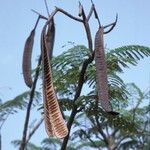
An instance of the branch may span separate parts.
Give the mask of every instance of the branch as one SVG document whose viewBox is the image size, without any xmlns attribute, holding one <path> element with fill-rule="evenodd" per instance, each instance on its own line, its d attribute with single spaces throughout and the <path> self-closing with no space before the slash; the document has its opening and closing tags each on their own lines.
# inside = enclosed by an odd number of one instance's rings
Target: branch
<svg viewBox="0 0 150 150">
<path fill-rule="evenodd" d="M 92 0 L 91 1 L 92 5 L 89 13 L 87 17 L 88 22 L 93 13 L 93 11 L 96 19 L 97 19 L 99 26 L 100 27 L 101 27 L 100 18 L 99 20 L 98 14 L 96 10 L 95 6 Z"/>
<path fill-rule="evenodd" d="M 116 14 L 116 18 L 115 22 L 111 23 L 111 24 L 104 26 L 104 29 L 108 27 L 112 26 L 109 30 L 104 32 L 104 34 L 106 34 L 112 31 L 116 25 L 118 18 L 118 14 Z"/>
<path fill-rule="evenodd" d="M 94 4 L 92 4 L 90 11 L 87 17 L 88 22 L 89 20 L 92 15 L 94 11 Z"/>
<path fill-rule="evenodd" d="M 59 12 L 63 13 L 64 14 L 70 18 L 79 22 L 83 22 L 82 19 L 80 19 L 76 17 L 75 17 L 69 13 L 62 9 L 57 7 L 55 7 L 55 9 L 51 14 L 48 19 L 45 25 L 46 26 L 50 23 L 54 16 Z"/>
<path fill-rule="evenodd" d="M 44 119 L 42 117 L 32 130 L 29 134 L 27 139 L 26 142 L 27 144 L 35 132 L 40 126 L 42 123 Z"/>
<path fill-rule="evenodd" d="M 87 138 L 93 145 L 94 147 L 99 149 L 100 150 L 101 150 L 97 145 L 90 137 L 85 131 L 81 129 L 81 131 Z"/>
<path fill-rule="evenodd" d="M 114 137 L 117 132 L 120 130 L 118 129 L 114 129 L 114 130 L 111 135 Z"/>
<path fill-rule="evenodd" d="M 75 17 L 69 13 L 64 10 L 60 8 L 56 7 L 56 10 L 64 14 L 70 18 L 79 22 L 83 22 L 82 19 Z"/>
<path fill-rule="evenodd" d="M 106 132 L 109 137 L 110 135 L 108 130 L 110 129 L 108 129 L 108 125 L 106 123 Z"/>
<path fill-rule="evenodd" d="M 60 8 L 56 7 L 56 9 L 51 13 L 50 17 L 49 17 L 47 22 L 46 25 L 49 24 L 49 23 L 57 12 L 60 12 L 64 14 L 70 18 L 76 21 L 81 22 L 83 23 L 85 28 L 88 41 L 88 47 L 92 53 L 93 48 L 92 39 L 91 33 L 88 21 L 85 16 L 85 15 L 82 14 L 83 20 L 79 18 L 75 17 L 69 13 L 64 10 Z"/>
<path fill-rule="evenodd" d="M 45 5 L 47 12 L 48 16 L 50 16 L 49 12 L 48 5 L 46 0 L 44 0 Z"/>
<path fill-rule="evenodd" d="M 38 78 L 40 70 L 40 67 L 39 67 L 41 63 L 41 55 L 38 62 L 37 69 L 35 75 L 35 76 L 32 88 L 31 87 L 31 91 L 29 101 L 27 108 L 25 121 L 24 126 L 23 134 L 21 144 L 19 150 L 24 150 L 26 146 L 26 140 L 28 127 L 29 121 L 30 116 L 31 108 L 33 101 L 35 91 L 36 85 Z"/>
<path fill-rule="evenodd" d="M 95 116 L 95 118 L 97 125 L 99 133 L 101 134 L 104 140 L 104 141 L 106 144 L 107 146 L 109 144 L 107 140 L 107 138 L 101 127 L 101 126 L 98 120 L 98 116 Z"/>
<path fill-rule="evenodd" d="M 69 119 L 67 124 L 68 130 L 68 135 L 64 138 L 61 148 L 61 150 L 65 150 L 68 142 L 71 129 L 74 119 L 78 111 L 77 110 L 77 104 L 76 106 L 75 102 L 78 98 L 80 96 L 81 92 L 84 82 L 84 76 L 87 68 L 89 64 L 93 61 L 94 57 L 94 53 L 92 56 L 85 60 L 82 66 L 81 72 L 80 72 L 79 76 L 78 85 L 76 91 L 76 93 L 74 97 L 74 103 L 72 111 Z"/>
<path fill-rule="evenodd" d="M 32 9 L 31 10 L 31 11 L 37 14 L 38 16 L 39 14 L 39 17 L 43 19 L 48 20 L 48 18 L 42 15 L 38 12 Z"/>
<path fill-rule="evenodd" d="M 79 6 L 82 11 L 81 10 L 81 15 L 83 19 L 82 22 L 83 22 L 87 37 L 88 41 L 88 47 L 92 54 L 93 50 L 93 46 L 91 33 L 90 28 L 87 17 L 86 16 L 84 12 L 84 9 L 82 5 L 81 4 L 80 2 L 79 5 Z"/>
<path fill-rule="evenodd" d="M 120 139 L 116 144 L 116 148 L 117 146 L 119 150 L 120 148 L 120 146 L 122 145 L 120 145 L 122 141 L 130 137 L 129 136 L 128 134 L 127 136 L 125 136 L 121 138 Z"/>
</svg>

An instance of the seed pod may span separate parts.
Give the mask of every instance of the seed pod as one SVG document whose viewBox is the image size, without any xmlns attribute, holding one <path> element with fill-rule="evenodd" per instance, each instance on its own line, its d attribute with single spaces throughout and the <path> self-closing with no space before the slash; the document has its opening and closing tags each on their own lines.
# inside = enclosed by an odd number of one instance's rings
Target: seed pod
<svg viewBox="0 0 150 150">
<path fill-rule="evenodd" d="M 107 67 L 105 59 L 104 44 L 103 38 L 103 34 L 104 30 L 103 27 L 100 27 L 96 34 L 95 39 L 95 57 L 96 73 L 96 77 L 98 96 L 101 102 L 101 106 L 103 107 L 106 112 L 110 112 L 112 111 L 111 106 L 109 101 L 108 92 L 108 86 L 107 71 Z"/>
<path fill-rule="evenodd" d="M 23 60 L 22 64 L 23 74 L 24 80 L 26 84 L 29 88 L 31 88 L 33 83 L 31 73 L 31 63 L 32 51 L 34 42 L 35 32 L 37 26 L 40 19 L 40 16 L 38 16 L 38 18 L 34 27 L 30 34 L 25 43 L 23 55 Z"/>
<path fill-rule="evenodd" d="M 59 106 L 56 94 L 54 88 L 52 78 L 52 72 L 51 68 L 50 59 L 48 54 L 48 50 L 46 48 L 46 40 L 45 38 L 46 26 L 44 26 L 41 37 L 41 44 L 42 58 L 43 76 L 43 85 L 44 103 L 44 115 L 46 130 L 49 136 L 55 136 L 59 138 L 65 138 L 63 137 L 67 136 L 68 132 L 67 126 L 62 116 Z"/>
<path fill-rule="evenodd" d="M 46 39 L 46 41 L 45 45 L 46 43 L 46 48 L 47 48 L 50 59 L 51 61 L 53 50 L 55 38 L 55 27 L 54 20 L 52 17 L 52 19 L 48 25 L 47 28 Z"/>
<path fill-rule="evenodd" d="M 24 80 L 27 86 L 31 88 L 32 86 L 32 82 L 33 84 L 32 80 L 31 71 L 31 60 L 32 52 L 34 41 L 35 31 L 35 27 L 31 32 L 25 43 L 23 57 L 23 61 L 22 65 L 23 73 Z"/>
</svg>

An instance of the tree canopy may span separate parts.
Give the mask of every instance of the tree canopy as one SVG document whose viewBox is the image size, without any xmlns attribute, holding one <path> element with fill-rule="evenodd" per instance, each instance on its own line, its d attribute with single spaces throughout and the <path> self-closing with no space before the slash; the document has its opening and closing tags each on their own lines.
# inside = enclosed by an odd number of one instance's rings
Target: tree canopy
<svg viewBox="0 0 150 150">
<path fill-rule="evenodd" d="M 82 45 L 77 45 L 64 52 L 60 55 L 53 58 L 52 63 L 54 84 L 57 90 L 59 101 L 60 106 L 63 111 L 64 116 L 68 121 L 70 117 L 70 112 L 74 109 L 74 105 L 76 106 L 75 117 L 73 121 L 72 128 L 68 144 L 68 149 L 85 149 L 88 147 L 94 149 L 98 149 L 107 148 L 112 150 L 117 149 L 146 149 L 149 145 L 148 138 L 149 134 L 148 130 L 149 130 L 148 122 L 149 118 L 149 108 L 148 100 L 150 97 L 149 91 L 145 92 L 142 91 L 133 83 L 126 84 L 120 77 L 120 73 L 123 73 L 123 67 L 131 67 L 131 65 L 137 65 L 139 60 L 150 55 L 150 48 L 144 46 L 134 45 L 125 46 L 111 50 L 107 51 L 107 61 L 109 85 L 109 93 L 112 104 L 114 108 L 120 112 L 120 115 L 115 117 L 107 114 L 102 108 L 100 104 L 97 107 L 98 99 L 96 90 L 95 73 L 95 67 L 94 62 L 90 63 L 86 70 L 85 77 L 85 86 L 82 91 L 80 96 L 75 102 L 73 99 L 76 89 L 78 83 L 79 73 L 84 61 L 88 59 L 89 53 L 89 49 Z M 1 126 L 5 121 L 9 115 L 17 113 L 17 112 L 26 108 L 28 104 L 29 90 L 19 95 L 12 100 L 0 104 L 1 113 L 0 115 L 1 121 Z M 28 145 L 27 149 L 37 150 L 40 149 L 59 149 L 62 145 L 62 141 L 55 138 L 44 139 L 44 136 L 41 147 L 36 146 L 28 141 Z M 38 102 L 41 101 L 41 91 L 36 91 L 34 98 L 34 105 L 39 107 L 39 114 L 43 108 Z M 20 143 L 18 140 L 13 142 L 14 145 L 18 145 Z M 145 100 L 148 105 L 141 105 Z"/>
</svg>

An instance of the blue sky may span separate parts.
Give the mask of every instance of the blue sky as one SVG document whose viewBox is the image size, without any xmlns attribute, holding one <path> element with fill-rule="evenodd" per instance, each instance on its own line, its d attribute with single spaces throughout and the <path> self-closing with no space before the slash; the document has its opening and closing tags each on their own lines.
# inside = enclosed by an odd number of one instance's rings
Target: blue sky
<svg viewBox="0 0 150 150">
<path fill-rule="evenodd" d="M 0 69 L 0 98 L 4 101 L 8 100 L 13 98 L 24 91 L 28 90 L 24 83 L 22 75 L 22 55 L 23 51 L 24 43 L 31 30 L 34 25 L 38 16 L 29 10 L 34 9 L 46 16 L 46 10 L 44 4 L 44 0 L 12 0 L 14 1 L 7 0 L 4 1 L 0 1 Z M 118 13 L 119 17 L 117 25 L 113 31 L 105 36 L 105 43 L 110 49 L 125 45 L 136 44 L 148 46 L 150 47 L 150 9 L 149 11 L 150 1 L 148 0 L 143 1 L 139 0 L 93 0 L 95 4 L 100 17 L 101 23 L 104 25 L 108 24 L 114 21 L 116 13 Z M 67 18 L 61 14 L 58 14 L 55 19 L 56 27 L 56 38 L 54 50 L 54 56 L 59 54 L 64 50 L 60 47 L 68 42 L 66 41 L 72 41 L 78 44 L 82 44 L 87 45 L 87 42 L 84 30 L 83 25 Z M 25 113 L 20 111 L 17 115 L 10 116 L 6 123 L 2 129 L 2 145 L 3 150 L 12 150 L 14 149 L 10 142 L 12 140 L 21 138 L 24 118 Z M 130 69 L 126 69 L 122 76 L 125 82 L 134 82 L 143 90 L 144 90 L 150 87 L 150 63 L 149 58 L 147 58 L 141 61 L 140 61 L 137 67 L 133 67 Z M 78 0 L 48 0 L 49 9 L 54 11 L 54 6 L 58 6 L 73 14 L 74 15 L 78 15 Z M 40 47 L 39 42 L 40 31 L 44 21 L 41 22 L 36 33 L 36 37 L 33 56 L 33 60 L 35 60 L 37 55 L 39 55 L 40 51 Z M 46 136 L 45 132 L 42 126 L 37 134 L 33 138 L 33 142 L 38 143 L 41 141 L 42 137 Z M 93 35 L 93 39 L 98 26 L 96 21 L 93 17 L 90 22 L 91 27 Z M 87 13 L 91 5 L 89 0 L 81 0 L 81 1 L 85 7 Z M 40 113 L 36 118 L 40 117 Z M 35 63 L 32 64 L 35 66 Z"/>
</svg>

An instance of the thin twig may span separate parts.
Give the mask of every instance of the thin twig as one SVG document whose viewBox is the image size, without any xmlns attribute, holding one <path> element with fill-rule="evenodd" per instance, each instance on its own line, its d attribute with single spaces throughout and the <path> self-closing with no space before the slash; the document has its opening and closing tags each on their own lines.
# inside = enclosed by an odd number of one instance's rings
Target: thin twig
<svg viewBox="0 0 150 150">
<path fill-rule="evenodd" d="M 47 20 L 48 20 L 48 18 L 42 15 L 38 12 L 35 10 L 32 9 L 30 10 L 40 16 L 40 18 Z"/>
<path fill-rule="evenodd" d="M 38 123 L 37 123 L 29 134 L 27 140 L 26 139 L 26 144 L 27 144 L 33 135 L 40 126 L 42 123 L 44 119 L 45 118 L 41 118 Z"/>
<path fill-rule="evenodd" d="M 98 119 L 98 116 L 96 114 L 95 118 L 97 125 L 98 130 L 101 135 L 102 135 L 104 141 L 108 146 L 108 141 L 106 136 L 104 132 L 103 131 Z"/>
<path fill-rule="evenodd" d="M 70 18 L 79 22 L 83 22 L 82 19 L 75 17 L 69 13 L 64 10 L 60 8 L 56 7 L 57 11 L 58 11 L 64 14 Z"/>
<path fill-rule="evenodd" d="M 86 33 L 88 41 L 88 47 L 92 54 L 93 52 L 93 46 L 91 33 L 90 28 L 87 17 L 86 16 L 84 12 L 84 9 L 82 5 L 81 4 L 80 2 L 79 4 L 82 9 L 82 14 L 81 14 L 83 19 L 82 23 L 83 22 Z"/>
<path fill-rule="evenodd" d="M 49 12 L 48 5 L 46 0 L 44 0 L 45 5 L 47 12 L 48 16 L 50 16 Z"/>
<path fill-rule="evenodd" d="M 94 0 L 91 0 L 91 3 L 94 4 L 93 1 Z"/>
<path fill-rule="evenodd" d="M 23 134 L 21 144 L 19 150 L 24 150 L 26 146 L 26 140 L 28 128 L 29 120 L 30 116 L 31 108 L 32 105 L 35 92 L 36 85 L 38 78 L 40 70 L 39 68 L 41 67 L 39 67 L 41 63 L 41 55 L 38 62 L 37 69 L 35 75 L 35 76 L 32 88 L 31 89 L 29 101 L 27 108 L 25 121 L 24 126 Z"/>
<path fill-rule="evenodd" d="M 57 7 L 55 7 L 55 9 L 51 14 L 47 20 L 48 20 L 46 24 L 46 25 L 49 24 L 49 23 L 58 11 L 59 12 L 60 12 L 64 14 L 70 18 L 79 22 L 83 22 L 82 19 L 75 17 L 69 13 L 62 9 Z M 41 15 L 39 13 L 33 10 L 31 10 L 38 14 Z"/>
<path fill-rule="evenodd" d="M 112 31 L 116 25 L 118 18 L 118 14 L 116 14 L 116 18 L 115 22 L 111 23 L 111 24 L 104 26 L 104 29 L 108 27 L 112 26 L 109 30 L 104 32 L 104 34 L 106 34 Z"/>
<path fill-rule="evenodd" d="M 34 31 L 35 30 L 41 17 L 39 16 L 41 15 L 39 15 L 35 25 L 34 27 Z"/>
<path fill-rule="evenodd" d="M 94 11 L 94 5 L 92 4 L 90 11 L 87 17 L 88 22 L 89 20 L 92 15 Z"/>
<path fill-rule="evenodd" d="M 98 146 L 90 137 L 85 131 L 81 129 L 81 131 L 87 138 L 93 145 L 94 147 L 99 149 L 100 150 L 101 150 Z"/>
<path fill-rule="evenodd" d="M 97 11 L 94 4 L 92 0 L 91 1 L 92 5 L 89 13 L 87 17 L 88 22 L 94 11 L 95 18 L 97 19 L 99 26 L 100 28 L 101 26 L 100 19 L 99 19 Z"/>
</svg>

